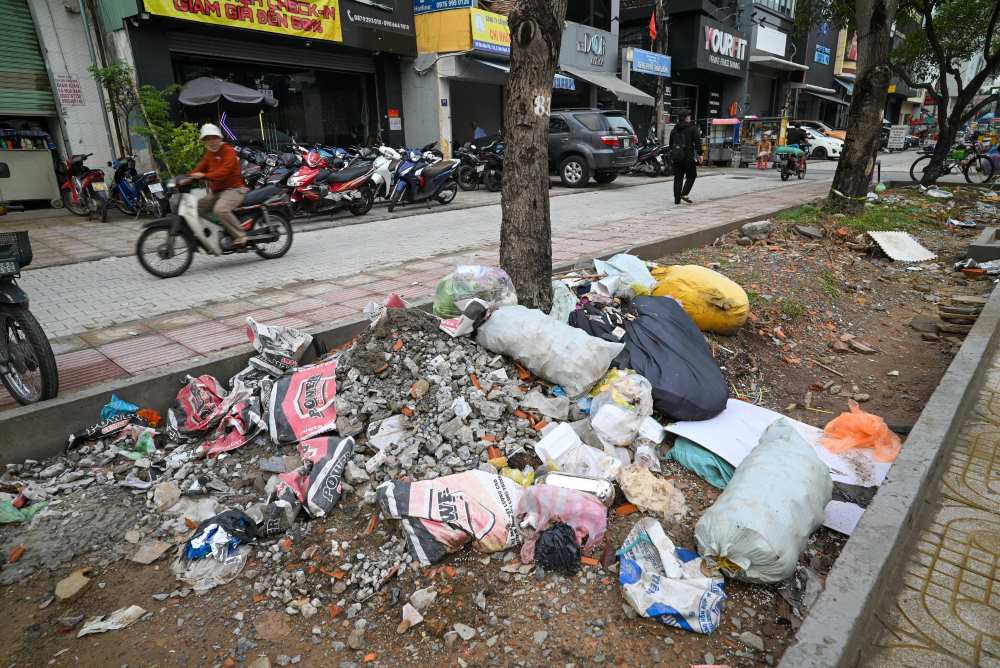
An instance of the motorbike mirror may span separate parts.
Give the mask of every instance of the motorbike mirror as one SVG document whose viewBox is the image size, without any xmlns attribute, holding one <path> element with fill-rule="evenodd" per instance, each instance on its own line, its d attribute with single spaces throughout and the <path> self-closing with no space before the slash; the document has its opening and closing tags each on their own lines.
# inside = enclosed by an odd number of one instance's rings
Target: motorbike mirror
<svg viewBox="0 0 1000 668">
<path fill-rule="evenodd" d="M 8 164 L 4 162 L 0 162 L 0 178 L 11 178 L 11 173 Z"/>
</svg>

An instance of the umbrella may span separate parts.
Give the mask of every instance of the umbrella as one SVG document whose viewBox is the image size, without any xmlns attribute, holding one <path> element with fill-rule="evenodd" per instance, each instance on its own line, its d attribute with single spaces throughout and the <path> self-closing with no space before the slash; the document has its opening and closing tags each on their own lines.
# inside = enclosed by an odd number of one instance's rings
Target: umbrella
<svg viewBox="0 0 1000 668">
<path fill-rule="evenodd" d="M 978 121 L 982 122 L 991 120 L 995 118 L 995 114 L 992 112 L 988 112 L 979 117 Z"/>
<path fill-rule="evenodd" d="M 277 107 L 277 101 L 272 98 L 267 97 L 259 91 L 231 82 L 209 77 L 200 77 L 187 82 L 182 88 L 178 98 L 181 103 L 187 106 L 196 106 L 216 103 L 223 99 L 233 103 L 245 105 L 261 105 L 269 107 Z"/>
</svg>

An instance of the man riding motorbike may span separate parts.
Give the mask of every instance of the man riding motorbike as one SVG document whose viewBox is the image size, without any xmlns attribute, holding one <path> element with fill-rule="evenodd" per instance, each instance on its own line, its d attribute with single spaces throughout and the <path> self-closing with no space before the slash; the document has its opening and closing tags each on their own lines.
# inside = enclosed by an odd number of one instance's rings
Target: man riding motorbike
<svg viewBox="0 0 1000 668">
<path fill-rule="evenodd" d="M 211 123 L 201 126 L 200 137 L 206 148 L 206 152 L 190 174 L 192 178 L 205 179 L 208 183 L 209 194 L 199 200 L 198 205 L 199 215 L 204 216 L 212 211 L 232 237 L 234 247 L 246 246 L 247 236 L 232 211 L 241 205 L 248 190 L 242 178 L 239 158 L 231 146 L 223 142 L 221 129 Z"/>
</svg>

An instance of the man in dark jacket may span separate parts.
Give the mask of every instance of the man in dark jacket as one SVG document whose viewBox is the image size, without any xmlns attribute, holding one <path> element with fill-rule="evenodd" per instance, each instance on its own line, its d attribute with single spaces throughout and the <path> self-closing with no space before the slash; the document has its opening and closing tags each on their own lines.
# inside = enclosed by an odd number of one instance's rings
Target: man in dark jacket
<svg viewBox="0 0 1000 668">
<path fill-rule="evenodd" d="M 675 204 L 680 204 L 681 200 L 691 204 L 693 202 L 688 196 L 696 178 L 696 156 L 701 154 L 701 135 L 696 125 L 692 123 L 690 115 L 684 115 L 681 120 L 671 131 L 669 141 L 674 169 L 674 196 Z"/>
</svg>

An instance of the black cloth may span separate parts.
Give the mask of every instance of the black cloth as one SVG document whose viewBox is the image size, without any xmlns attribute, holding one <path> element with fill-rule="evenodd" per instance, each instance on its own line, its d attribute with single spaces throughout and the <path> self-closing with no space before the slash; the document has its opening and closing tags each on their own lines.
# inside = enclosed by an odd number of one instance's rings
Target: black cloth
<svg viewBox="0 0 1000 668">
<path fill-rule="evenodd" d="M 614 333 L 616 329 L 624 326 L 624 318 L 620 311 L 615 307 L 599 305 L 592 303 L 587 303 L 570 313 L 569 320 L 570 325 L 583 330 L 592 336 L 616 343 L 620 342 L 621 338 Z M 624 330 L 620 329 L 619 333 Z"/>
<path fill-rule="evenodd" d="M 691 192 L 697 173 L 695 161 L 693 159 L 688 161 L 674 163 L 674 181 L 673 185 L 674 199 L 675 203 L 680 203 L 681 197 L 685 197 Z"/>
<path fill-rule="evenodd" d="M 625 348 L 615 361 L 617 367 L 632 369 L 649 380 L 653 388 L 653 408 L 666 417 L 676 420 L 704 420 L 715 416 L 725 409 L 728 396 L 728 385 L 712 355 L 704 336 L 678 302 L 670 297 L 643 296 L 631 300 L 625 320 Z"/>
<path fill-rule="evenodd" d="M 799 128 L 793 127 L 787 130 L 786 135 L 786 144 L 791 145 L 800 145 L 805 143 L 806 137 L 805 131 Z"/>
<path fill-rule="evenodd" d="M 669 139 L 669 146 L 671 150 L 671 158 L 676 163 L 694 162 L 697 155 L 701 154 L 701 134 L 697 127 L 692 123 L 680 122 L 672 129 Z"/>
</svg>

